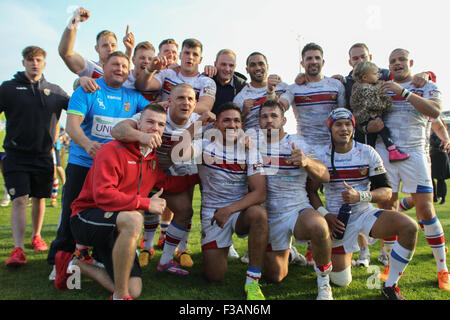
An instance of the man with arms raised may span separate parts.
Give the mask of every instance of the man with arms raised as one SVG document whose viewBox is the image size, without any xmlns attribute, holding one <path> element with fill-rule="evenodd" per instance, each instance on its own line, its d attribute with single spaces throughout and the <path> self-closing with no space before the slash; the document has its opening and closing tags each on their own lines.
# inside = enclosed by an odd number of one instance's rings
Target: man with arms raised
<svg viewBox="0 0 450 320">
<path fill-rule="evenodd" d="M 179 72 L 169 69 L 165 69 L 168 65 L 168 60 L 166 56 L 161 56 L 155 57 L 147 68 L 145 72 L 141 73 L 136 80 L 135 85 L 137 90 L 141 91 L 162 90 L 162 101 L 167 101 L 171 91 L 174 86 L 181 83 L 186 83 L 192 86 L 196 92 L 197 105 L 194 111 L 199 114 L 211 110 L 214 103 L 216 88 L 214 81 L 208 77 L 201 75 L 198 70 L 199 65 L 202 60 L 202 54 L 203 46 L 197 39 L 187 39 L 183 42 L 180 57 L 181 63 L 181 67 Z"/>
</svg>

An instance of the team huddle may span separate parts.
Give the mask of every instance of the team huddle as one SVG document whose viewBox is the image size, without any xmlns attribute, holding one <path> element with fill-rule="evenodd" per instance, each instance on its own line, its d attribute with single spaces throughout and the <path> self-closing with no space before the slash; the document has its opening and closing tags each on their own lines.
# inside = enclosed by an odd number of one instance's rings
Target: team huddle
<svg viewBox="0 0 450 320">
<path fill-rule="evenodd" d="M 3 166 L 6 187 L 13 203 L 11 218 L 15 248 L 6 263 L 7 267 L 17 267 L 27 263 L 24 251 L 24 218 L 28 197 L 39 200 L 50 196 L 53 177 L 53 165 L 50 154 L 56 124 L 62 109 L 67 110 L 66 131 L 71 139 L 58 232 L 50 247 L 47 262 L 54 267 L 50 276 L 58 290 L 65 290 L 74 265 L 78 267 L 82 275 L 93 279 L 111 293 L 111 299 L 137 299 L 142 291 L 142 269 L 155 256 L 154 245 L 158 225 L 161 230 L 159 244 L 164 248 L 156 270 L 186 277 L 194 263 L 187 249 L 193 214 L 193 191 L 198 184 L 201 195 L 201 246 L 203 273 L 209 281 L 224 281 L 227 271 L 227 261 L 233 254 L 233 235 L 248 239 L 247 268 L 243 292 L 248 300 L 265 300 L 259 281 L 262 275 L 268 281 L 279 283 L 287 276 L 290 262 L 301 257 L 291 242 L 308 243 L 308 261 L 317 273 L 317 300 L 333 300 L 331 284 L 348 287 L 352 280 L 352 256 L 373 239 L 381 239 L 388 259 L 381 277 L 384 282 L 382 293 L 388 300 L 404 300 L 397 283 L 414 254 L 418 232 L 418 223 L 398 210 L 398 191 L 410 194 L 421 226 L 435 257 L 439 289 L 450 291 L 443 229 L 434 210 L 428 143 L 431 129 L 449 146 L 448 132 L 442 129 L 440 92 L 432 72 L 412 73 L 413 60 L 407 49 L 394 49 L 389 56 L 389 69 L 381 69 L 371 62 L 372 58 L 366 45 L 358 42 L 349 49 L 349 63 L 353 70 L 349 76 L 323 76 L 324 52 L 319 44 L 309 43 L 301 51 L 303 71 L 290 86 L 275 74 L 269 74 L 267 57 L 256 50 L 246 59 L 246 70 L 251 80 L 235 71 L 236 55 L 231 49 L 220 49 L 213 65 L 206 66 L 203 74 L 199 70 L 203 49 L 202 42 L 191 38 L 184 40 L 180 47 L 172 38 L 161 41 L 158 54 L 150 41 L 137 43 L 128 28 L 123 41 L 125 52 L 117 51 L 117 37 L 110 31 L 101 31 L 96 38 L 97 62 L 85 59 L 73 49 L 78 25 L 91 17 L 88 10 L 79 8 L 63 33 L 58 52 L 69 69 L 78 75 L 71 98 L 57 86 L 46 82 L 42 77 L 46 53 L 40 47 L 27 47 L 23 52 L 25 70 L 0 86 L 0 107 L 7 120 Z M 291 107 L 297 122 L 297 134 L 285 132 L 286 112 Z M 32 118 L 36 126 L 22 123 L 24 114 Z M 318 194 L 322 187 L 326 204 Z M 46 247 L 37 231 L 35 237 Z"/>
</svg>

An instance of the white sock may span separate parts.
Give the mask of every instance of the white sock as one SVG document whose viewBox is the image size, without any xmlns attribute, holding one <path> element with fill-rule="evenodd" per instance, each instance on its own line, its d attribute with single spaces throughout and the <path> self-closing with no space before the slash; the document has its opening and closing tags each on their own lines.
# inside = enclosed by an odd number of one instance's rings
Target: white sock
<svg viewBox="0 0 450 320">
<path fill-rule="evenodd" d="M 429 220 L 423 220 L 419 222 L 424 225 L 424 232 L 428 243 L 432 250 L 436 263 L 438 273 L 442 270 L 448 271 L 446 263 L 445 242 L 444 232 L 441 224 L 436 215 L 433 219 Z"/>
<path fill-rule="evenodd" d="M 387 287 L 391 287 L 395 285 L 398 281 L 400 277 L 403 273 L 410 261 L 413 255 L 414 251 L 407 249 L 403 247 L 396 241 L 391 251 L 390 258 L 390 264 L 388 278 L 384 285 Z"/>
</svg>

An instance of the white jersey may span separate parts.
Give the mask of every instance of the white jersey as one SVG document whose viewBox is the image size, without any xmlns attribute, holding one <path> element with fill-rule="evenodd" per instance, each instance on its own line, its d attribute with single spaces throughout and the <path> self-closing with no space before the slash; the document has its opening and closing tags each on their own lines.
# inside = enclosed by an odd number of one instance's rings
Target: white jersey
<svg viewBox="0 0 450 320">
<path fill-rule="evenodd" d="M 259 111 L 262 104 L 266 101 L 267 87 L 257 88 L 254 87 L 250 84 L 246 84 L 242 90 L 235 97 L 233 101 L 236 104 L 243 110 L 243 105 L 245 100 L 249 99 L 253 99 L 255 101 L 249 113 L 246 117 L 244 126 L 244 130 L 252 129 L 259 130 Z M 279 96 L 285 92 L 287 88 L 287 83 L 281 82 L 275 87 L 275 93 Z"/>
<path fill-rule="evenodd" d="M 392 97 L 392 109 L 383 119 L 386 127 L 389 128 L 393 142 L 402 152 L 420 151 L 424 152 L 427 147 L 430 131 L 430 127 L 431 123 L 429 117 L 421 113 L 411 104 L 407 100 L 401 96 L 396 95 L 392 92 L 386 93 Z M 429 82 L 422 88 L 416 88 L 410 82 L 398 83 L 403 87 L 423 98 L 428 99 L 435 99 L 440 100 L 441 94 L 435 83 Z M 382 139 L 377 138 L 377 149 L 383 145 Z"/>
<path fill-rule="evenodd" d="M 329 114 L 332 110 L 338 107 L 345 107 L 345 89 L 342 83 L 338 80 L 328 77 L 324 77 L 320 82 L 310 82 L 300 86 L 296 84 L 290 85 L 281 97 L 287 100 L 292 107 L 297 121 L 297 134 L 304 138 L 307 144 L 311 146 L 318 145 L 328 145 L 330 142 L 330 134 L 326 125 Z"/>
<path fill-rule="evenodd" d="M 149 102 L 157 102 L 161 101 L 161 90 L 156 90 L 152 91 L 147 91 L 143 92 L 139 91 Z M 133 74 L 133 71 L 130 71 L 129 75 L 126 81 L 125 81 L 123 85 L 124 87 L 136 90 L 135 86 L 135 82 L 136 80 Z"/>
<path fill-rule="evenodd" d="M 192 113 L 187 123 L 181 126 L 177 125 L 171 120 L 170 116 L 169 107 L 167 110 L 167 119 L 162 138 L 162 144 L 156 151 L 158 158 L 159 163 L 161 168 L 165 171 L 170 171 L 171 175 L 181 176 L 186 175 L 192 175 L 197 173 L 197 165 L 192 161 L 189 163 L 173 163 L 173 162 L 170 156 L 170 150 L 174 144 L 178 142 L 179 136 L 197 120 L 201 116 L 195 113 Z M 137 113 L 132 119 L 136 121 L 140 119 L 141 113 Z"/>
<path fill-rule="evenodd" d="M 310 159 L 318 159 L 313 151 L 299 136 L 286 134 L 279 142 L 268 144 L 262 144 L 260 151 L 263 159 L 264 171 L 267 177 L 267 197 L 265 205 L 268 215 L 275 214 L 286 214 L 294 210 L 299 210 L 309 205 L 309 199 L 307 195 L 306 189 L 307 172 L 302 168 L 293 164 L 290 160 L 292 149 L 292 143 L 295 143 L 296 148 L 302 150 Z"/>
<path fill-rule="evenodd" d="M 197 144 L 196 155 L 201 155 L 201 164 L 198 165 L 198 172 L 201 183 L 201 203 L 202 209 L 213 209 L 225 207 L 240 200 L 249 192 L 248 187 L 248 177 L 257 174 L 263 174 L 262 161 L 260 154 L 254 147 L 250 150 L 239 149 L 235 146 L 230 150 L 217 141 L 213 142 L 203 139 L 200 144 Z"/>
<path fill-rule="evenodd" d="M 177 73 L 170 69 L 163 69 L 153 76 L 161 83 L 162 93 L 162 101 L 167 101 L 171 91 L 174 86 L 181 83 L 186 83 L 192 86 L 196 94 L 196 98 L 198 101 L 200 97 L 205 96 L 209 96 L 215 99 L 216 89 L 216 85 L 214 81 L 210 78 L 206 76 L 199 74 L 195 76 L 191 77 L 186 77 L 181 74 L 181 72 Z"/>
<path fill-rule="evenodd" d="M 334 152 L 334 163 L 338 175 L 334 175 L 331 162 L 331 145 L 316 150 L 317 158 L 327 166 L 330 173 L 330 181 L 324 184 L 325 190 L 325 200 L 327 210 L 332 213 L 337 214 L 340 208 L 344 203 L 341 192 L 347 190 L 343 183 L 343 180 L 357 191 L 370 191 L 370 181 L 368 177 L 387 173 L 380 156 L 371 146 L 353 141 L 353 148 L 348 152 L 344 154 Z M 369 202 L 358 202 L 352 205 L 352 215 L 358 215 L 373 207 Z"/>
<path fill-rule="evenodd" d="M 98 62 L 93 62 L 95 61 L 85 59 L 85 65 L 84 69 L 79 72 L 78 75 L 80 77 L 84 76 L 96 79 L 103 77 L 103 73 L 104 74 L 102 65 Z"/>
</svg>

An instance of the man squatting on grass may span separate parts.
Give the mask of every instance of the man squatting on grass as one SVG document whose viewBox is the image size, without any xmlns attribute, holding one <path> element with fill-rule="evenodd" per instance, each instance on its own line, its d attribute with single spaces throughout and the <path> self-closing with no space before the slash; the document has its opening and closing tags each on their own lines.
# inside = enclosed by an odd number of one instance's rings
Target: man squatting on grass
<svg viewBox="0 0 450 320">
<path fill-rule="evenodd" d="M 133 143 L 122 143 L 115 140 L 104 145 L 97 153 L 79 196 L 72 204 L 71 227 L 75 239 L 84 244 L 94 247 L 105 267 L 101 268 L 74 258 L 73 254 L 65 251 L 58 251 L 55 258 L 56 266 L 55 286 L 59 289 L 65 289 L 71 264 L 79 266 L 82 274 L 95 280 L 112 293 L 112 299 L 127 299 L 139 297 L 142 289 L 141 271 L 136 254 L 136 248 L 143 225 L 144 211 L 161 215 L 166 205 L 165 200 L 158 197 L 164 192 L 180 192 L 187 188 L 189 180 L 186 176 L 172 176 L 164 174 L 157 161 L 156 148 L 150 148 L 137 142 Z M 165 109 L 156 103 L 145 108 L 138 123 L 139 130 L 153 135 L 160 146 L 166 119 Z M 150 198 L 146 197 L 154 187 L 160 190 Z"/>
</svg>

